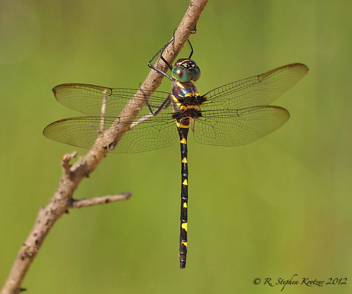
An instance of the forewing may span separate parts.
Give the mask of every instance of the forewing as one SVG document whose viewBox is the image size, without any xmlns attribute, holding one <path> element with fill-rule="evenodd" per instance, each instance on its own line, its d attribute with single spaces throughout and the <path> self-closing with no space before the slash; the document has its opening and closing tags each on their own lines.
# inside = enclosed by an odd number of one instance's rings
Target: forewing
<svg viewBox="0 0 352 294">
<path fill-rule="evenodd" d="M 213 90 L 204 95 L 207 97 L 207 101 L 202 105 L 202 109 L 241 109 L 249 107 L 265 105 L 270 104 L 282 95 L 286 91 L 292 87 L 303 77 L 308 73 L 308 67 L 303 64 L 296 63 L 283 66 L 272 70 L 260 75 L 252 77 L 228 84 L 224 85 Z"/>
<path fill-rule="evenodd" d="M 283 108 L 275 106 L 257 106 L 234 110 L 218 110 L 204 111 L 204 116 L 194 121 L 194 139 L 199 143 L 204 144 L 224 146 L 233 146 L 244 145 L 255 141 L 264 136 L 273 132 L 282 126 L 289 118 L 289 114 L 287 110 Z"/>
<path fill-rule="evenodd" d="M 105 116 L 110 117 L 116 117 L 120 116 L 122 111 L 128 102 L 134 97 L 133 103 L 137 105 L 144 105 L 145 101 L 145 97 L 149 97 L 151 95 L 151 91 L 144 91 L 143 93 L 137 89 L 117 88 L 113 88 L 84 84 L 70 83 L 72 84 L 65 84 L 59 85 L 53 88 L 53 92 L 58 102 L 72 109 L 79 111 L 84 114 L 92 116 L 101 116 L 104 93 L 106 90 L 106 105 Z M 168 98 L 169 93 L 159 91 L 155 91 L 148 101 L 153 112 Z M 149 107 L 144 107 L 138 116 L 141 117 L 150 112 Z"/>
</svg>

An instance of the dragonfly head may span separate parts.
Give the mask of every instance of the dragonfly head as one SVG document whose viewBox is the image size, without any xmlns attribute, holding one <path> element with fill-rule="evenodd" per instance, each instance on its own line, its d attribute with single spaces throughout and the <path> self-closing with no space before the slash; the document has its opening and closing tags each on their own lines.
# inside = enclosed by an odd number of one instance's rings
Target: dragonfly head
<svg viewBox="0 0 352 294">
<path fill-rule="evenodd" d="M 196 82 L 200 77 L 201 73 L 199 68 L 193 60 L 184 58 L 180 58 L 175 64 L 175 65 L 172 70 L 172 77 L 181 82 L 182 83 L 186 83 L 191 81 Z"/>
</svg>

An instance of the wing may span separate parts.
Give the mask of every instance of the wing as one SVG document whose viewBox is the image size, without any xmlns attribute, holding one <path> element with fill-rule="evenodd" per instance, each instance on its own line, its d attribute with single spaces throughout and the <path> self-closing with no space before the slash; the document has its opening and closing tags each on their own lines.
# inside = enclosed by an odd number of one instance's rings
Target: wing
<svg viewBox="0 0 352 294">
<path fill-rule="evenodd" d="M 76 117 L 72 118 L 62 119 L 52 123 L 45 127 L 43 131 L 43 135 L 48 138 L 55 141 L 67 144 L 78 147 L 90 149 L 94 144 L 100 134 L 101 117 Z M 115 120 L 115 119 L 107 117 L 104 124 L 104 129 L 106 129 L 108 125 L 112 126 Z M 115 126 L 117 126 L 119 122 L 115 122 Z"/>
<path fill-rule="evenodd" d="M 162 148 L 167 147 L 175 143 L 179 138 L 175 121 L 172 117 L 172 113 L 160 113 L 156 116 L 153 116 L 149 119 L 141 123 L 134 127 L 130 130 L 126 132 L 116 147 L 112 152 L 121 153 L 134 153 L 148 151 Z"/>
<path fill-rule="evenodd" d="M 234 110 L 212 110 L 202 112 L 203 116 L 194 122 L 194 139 L 199 143 L 204 144 L 224 146 L 233 146 L 244 145 L 255 141 L 264 136 L 273 132 L 282 126 L 289 118 L 289 114 L 287 110 L 283 108 L 275 106 L 257 106 Z"/>
<path fill-rule="evenodd" d="M 139 124 L 135 122 L 132 124 L 133 128 L 126 132 L 114 150 L 110 151 L 116 153 L 134 153 L 148 151 L 169 146 L 176 142 L 178 137 L 175 121 L 170 113 L 160 113 L 156 116 L 153 116 Z M 113 117 L 105 117 L 103 127 L 101 124 L 101 117 L 97 117 L 90 116 L 88 117 L 82 117 L 70 118 L 57 121 L 50 124 L 43 131 L 44 136 L 55 141 L 83 148 L 91 149 L 100 135 L 100 130 L 106 130 L 110 128 L 118 128 L 119 123 L 132 123 L 122 117 L 117 118 Z M 111 143 L 115 140 L 111 134 Z M 106 132 L 105 135 L 112 133 Z"/>
<path fill-rule="evenodd" d="M 270 104 L 282 95 L 286 91 L 292 87 L 303 77 L 308 73 L 308 68 L 305 64 L 296 63 L 287 65 L 274 69 L 263 74 L 245 79 L 221 86 L 205 94 L 207 101 L 202 106 L 202 110 L 211 109 L 241 109 L 250 107 Z"/>
<path fill-rule="evenodd" d="M 144 91 L 144 96 L 138 89 L 116 88 L 111 88 L 93 85 L 72 83 L 73 84 L 65 84 L 59 85 L 53 88 L 53 92 L 58 102 L 59 102 L 69 108 L 79 111 L 84 114 L 92 116 L 100 116 L 102 108 L 104 93 L 106 90 L 106 104 L 105 117 L 116 117 L 120 116 L 122 111 L 128 102 L 139 106 L 145 104 L 145 96 L 148 97 L 151 95 L 151 91 Z M 159 108 L 168 97 L 169 93 L 159 91 L 155 91 L 152 96 L 147 100 L 153 111 Z M 151 112 L 148 107 L 144 107 L 137 117 L 139 118 Z M 131 99 L 134 97 L 133 102 Z"/>
</svg>

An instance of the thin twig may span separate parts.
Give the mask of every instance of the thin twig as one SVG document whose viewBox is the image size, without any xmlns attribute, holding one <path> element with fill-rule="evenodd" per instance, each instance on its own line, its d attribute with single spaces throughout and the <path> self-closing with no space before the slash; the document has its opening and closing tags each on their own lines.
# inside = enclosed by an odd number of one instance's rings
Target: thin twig
<svg viewBox="0 0 352 294">
<path fill-rule="evenodd" d="M 143 117 L 132 123 L 131 122 L 130 129 L 131 130 L 140 124 L 144 122 L 154 116 L 152 115 L 154 114 L 149 113 L 151 114 L 148 114 Z"/>
<path fill-rule="evenodd" d="M 69 176 L 71 172 L 70 167 L 71 169 L 71 167 L 69 163 L 71 159 L 75 158 L 77 155 L 77 151 L 75 151 L 70 154 L 64 154 L 62 158 L 61 167 L 62 165 L 63 174 L 67 174 L 65 175 Z"/>
<path fill-rule="evenodd" d="M 100 150 L 100 152 L 90 150 L 83 158 L 79 160 L 71 167 L 68 162 L 77 154 L 64 155 L 62 162 L 63 174 L 61 178 L 59 186 L 47 206 L 39 210 L 37 218 L 33 228 L 26 240 L 23 244 L 19 252 L 6 282 L 0 294 L 17 294 L 22 290 L 21 285 L 29 268 L 40 249 L 48 233 L 54 224 L 68 209 L 73 208 L 81 201 L 81 204 L 88 200 L 74 201 L 72 197 L 75 190 L 84 177 L 88 177 L 90 173 L 94 171 L 99 163 L 105 156 L 111 146 L 111 140 L 105 138 L 114 138 L 114 145 L 116 145 L 126 131 L 130 129 L 130 125 L 121 123 L 105 131 L 106 136 L 99 136 L 97 141 L 93 148 L 95 150 Z M 171 65 L 190 35 L 195 30 L 197 22 L 208 1 L 209 0 L 192 0 L 180 24 L 174 34 L 175 40 L 164 52 L 163 56 Z M 160 84 L 163 76 L 152 69 L 140 89 L 126 106 L 120 115 L 134 119 L 145 104 L 145 102 L 136 103 L 144 90 L 150 95 L 155 91 Z M 156 61 L 156 67 L 165 72 L 168 70 L 166 63 Z"/>
<path fill-rule="evenodd" d="M 103 204 L 107 204 L 113 202 L 124 200 L 127 200 L 131 198 L 132 194 L 131 192 L 126 192 L 122 194 L 109 195 L 91 198 L 87 199 L 73 200 L 70 206 L 70 208 L 79 208 L 97 205 Z"/>
<path fill-rule="evenodd" d="M 103 99 L 101 112 L 101 116 L 100 131 L 102 133 L 104 131 L 105 121 L 106 105 L 107 101 L 107 92 L 106 88 L 103 92 Z"/>
</svg>

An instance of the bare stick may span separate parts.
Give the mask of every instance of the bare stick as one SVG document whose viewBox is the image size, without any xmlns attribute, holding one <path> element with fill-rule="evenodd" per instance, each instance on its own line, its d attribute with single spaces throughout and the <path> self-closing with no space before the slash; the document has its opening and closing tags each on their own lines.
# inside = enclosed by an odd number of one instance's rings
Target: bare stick
<svg viewBox="0 0 352 294">
<path fill-rule="evenodd" d="M 148 114 L 134 122 L 130 125 L 130 130 L 131 130 L 135 127 L 147 120 L 154 116 L 154 115 L 150 113 L 151 114 Z"/>
<path fill-rule="evenodd" d="M 106 105 L 107 101 L 107 92 L 106 88 L 103 92 L 103 99 L 101 113 L 101 117 L 100 130 L 101 134 L 104 130 L 105 120 Z"/>
<path fill-rule="evenodd" d="M 132 195 L 132 193 L 128 192 L 124 192 L 126 193 L 120 194 L 110 195 L 98 197 L 91 198 L 87 199 L 73 200 L 70 207 L 73 208 L 79 208 L 97 205 L 104 204 L 106 204 L 117 201 L 126 200 L 130 199 Z"/>
<path fill-rule="evenodd" d="M 40 249 L 48 233 L 56 221 L 70 208 L 75 208 L 77 204 L 72 197 L 74 192 L 81 181 L 95 170 L 100 161 L 104 158 L 107 152 L 116 145 L 126 131 L 130 129 L 130 124 L 125 124 L 121 123 L 105 131 L 106 135 L 99 137 L 96 143 L 93 147 L 83 158 L 79 160 L 72 166 L 69 165 L 69 160 L 75 156 L 73 154 L 67 155 L 62 159 L 63 174 L 61 178 L 59 186 L 48 204 L 45 208 L 40 208 L 38 214 L 36 221 L 29 235 L 23 244 L 19 252 L 5 284 L 0 294 L 16 294 L 20 292 L 22 282 L 29 268 Z M 208 1 L 209 0 L 192 0 L 182 20 L 175 33 L 175 41 L 166 48 L 163 54 L 164 59 L 171 65 L 190 35 L 195 29 L 198 20 Z M 128 117 L 133 121 L 146 102 L 142 101 L 136 103 L 143 94 L 139 89 L 131 103 L 127 104 L 121 115 Z M 140 89 L 147 91 L 149 95 L 158 88 L 164 75 L 151 70 Z M 161 70 L 166 72 L 168 68 L 166 64 L 158 59 L 155 66 Z M 114 144 L 111 145 L 111 138 L 114 138 Z M 102 204 L 98 200 L 96 204 Z M 102 109 L 102 114 L 106 111 Z"/>
</svg>

